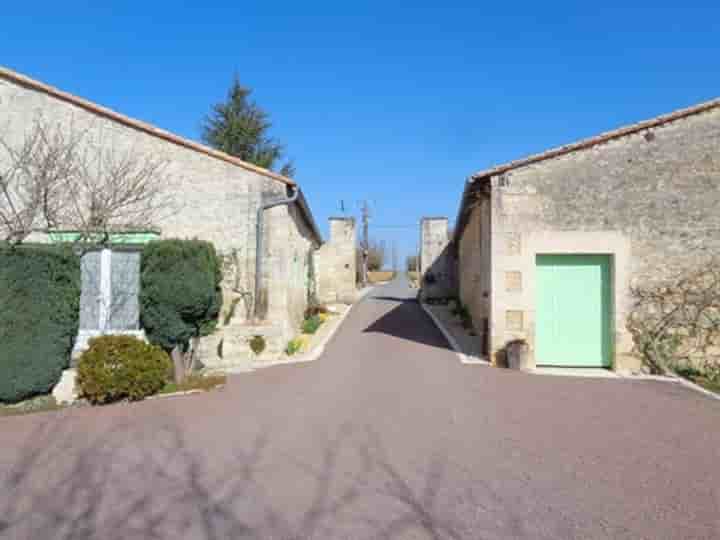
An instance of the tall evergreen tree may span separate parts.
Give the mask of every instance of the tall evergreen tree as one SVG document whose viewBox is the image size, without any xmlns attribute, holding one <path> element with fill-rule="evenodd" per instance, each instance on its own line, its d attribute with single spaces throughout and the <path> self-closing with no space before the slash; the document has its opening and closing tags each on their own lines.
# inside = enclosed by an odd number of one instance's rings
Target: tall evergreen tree
<svg viewBox="0 0 720 540">
<path fill-rule="evenodd" d="M 202 129 L 202 138 L 205 143 L 219 150 L 264 168 L 272 169 L 284 155 L 284 146 L 268 135 L 272 125 L 266 112 L 250 99 L 251 90 L 241 85 L 237 76 L 230 87 L 226 101 L 214 105 L 209 115 L 205 118 Z M 280 169 L 280 174 L 291 177 L 296 173 L 293 162 L 288 162 Z"/>
</svg>

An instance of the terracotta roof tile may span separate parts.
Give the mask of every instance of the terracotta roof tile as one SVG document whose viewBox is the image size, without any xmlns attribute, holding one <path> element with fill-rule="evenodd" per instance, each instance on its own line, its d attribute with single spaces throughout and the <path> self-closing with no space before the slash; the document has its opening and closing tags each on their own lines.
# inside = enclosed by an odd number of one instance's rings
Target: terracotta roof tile
<svg viewBox="0 0 720 540">
<path fill-rule="evenodd" d="M 573 143 L 555 148 L 536 154 L 477 172 L 470 176 L 470 180 L 476 180 L 484 177 L 493 176 L 518 168 L 554 158 L 577 151 L 582 150 L 649 129 L 654 128 L 694 115 L 699 114 L 720 106 L 720 97 L 688 108 L 682 109 L 644 121 L 613 130 Z"/>
<path fill-rule="evenodd" d="M 295 181 L 269 170 L 257 166 L 225 153 L 161 129 L 145 122 L 129 117 L 85 99 L 61 90 L 16 72 L 0 65 L 0 78 L 8 80 L 23 86 L 46 94 L 129 127 L 172 143 L 232 164 L 286 184 L 290 186 L 297 186 Z"/>
</svg>

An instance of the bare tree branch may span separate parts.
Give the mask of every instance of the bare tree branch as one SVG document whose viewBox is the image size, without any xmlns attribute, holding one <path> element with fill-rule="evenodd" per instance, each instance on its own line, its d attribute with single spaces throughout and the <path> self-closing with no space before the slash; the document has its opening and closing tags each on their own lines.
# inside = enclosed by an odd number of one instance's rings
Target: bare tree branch
<svg viewBox="0 0 720 540">
<path fill-rule="evenodd" d="M 114 145 L 93 145 L 86 132 L 47 123 L 39 119 L 20 145 L 13 145 L 8 132 L 0 134 L 0 199 L 0 240 L 18 244 L 26 239 L 33 230 L 65 228 L 79 231 L 85 239 L 96 233 L 115 230 L 148 228 L 154 226 L 164 210 L 169 210 L 173 204 L 165 171 L 167 164 L 165 160 L 139 153 L 132 148 L 126 151 L 118 151 Z"/>
<path fill-rule="evenodd" d="M 720 263 L 716 260 L 665 282 L 631 287 L 634 305 L 628 320 L 628 328 L 633 336 L 637 349 L 652 371 L 661 373 L 688 365 L 700 366 L 710 377 L 720 379 Z"/>
</svg>

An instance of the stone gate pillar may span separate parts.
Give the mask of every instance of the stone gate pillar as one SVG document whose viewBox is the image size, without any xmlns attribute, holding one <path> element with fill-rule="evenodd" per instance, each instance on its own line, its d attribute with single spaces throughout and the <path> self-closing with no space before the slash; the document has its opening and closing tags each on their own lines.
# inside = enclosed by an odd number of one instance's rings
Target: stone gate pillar
<svg viewBox="0 0 720 540">
<path fill-rule="evenodd" d="M 452 261 L 449 252 L 449 236 L 448 219 L 444 217 L 426 217 L 421 219 L 420 256 L 420 277 L 421 295 L 423 299 L 446 298 L 454 294 L 453 283 Z"/>
<path fill-rule="evenodd" d="M 346 302 L 353 302 L 357 293 L 356 278 L 356 226 L 355 219 L 351 217 L 329 217 L 330 233 L 329 241 L 318 250 L 316 259 L 317 295 L 320 303 Z"/>
</svg>

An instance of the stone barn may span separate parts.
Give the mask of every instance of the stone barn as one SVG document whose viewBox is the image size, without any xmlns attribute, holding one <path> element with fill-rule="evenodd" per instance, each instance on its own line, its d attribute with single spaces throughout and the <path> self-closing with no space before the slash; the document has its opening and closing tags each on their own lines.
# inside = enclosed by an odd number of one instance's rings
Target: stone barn
<svg viewBox="0 0 720 540">
<path fill-rule="evenodd" d="M 462 197 L 451 244 L 456 263 L 459 299 L 469 308 L 491 360 L 499 362 L 509 342 L 521 338 L 529 344 L 530 366 L 608 367 L 621 371 L 640 368 L 626 324 L 631 303 L 631 285 L 674 275 L 686 268 L 696 267 L 720 252 L 720 100 L 714 100 L 473 174 L 467 181 Z"/>
<path fill-rule="evenodd" d="M 117 153 L 130 152 L 162 159 L 171 203 L 166 212 L 158 215 L 152 235 L 141 235 L 145 240 L 159 235 L 165 238 L 196 238 L 212 242 L 224 260 L 224 319 L 217 337 L 223 344 L 209 343 L 203 361 L 210 367 L 235 367 L 247 364 L 248 354 L 247 337 L 257 334 L 267 335 L 269 349 L 279 351 L 297 333 L 309 301 L 316 295 L 317 283 L 322 283 L 324 300 L 335 300 L 337 290 L 346 300 L 355 286 L 354 267 L 349 272 L 336 269 L 336 262 L 355 245 L 354 223 L 343 224 L 342 232 L 334 225 L 331 246 L 322 250 L 321 257 L 332 262 L 318 267 L 313 258 L 324 243 L 306 199 L 295 181 L 63 91 L 0 66 L 0 133 L 6 141 L 19 145 L 37 122 L 82 134 L 83 144 L 110 148 Z M 261 265 L 257 265 L 256 246 L 261 246 Z M 316 272 L 330 272 L 327 278 L 320 280 Z M 233 317 L 227 317 L 231 304 Z"/>
</svg>

